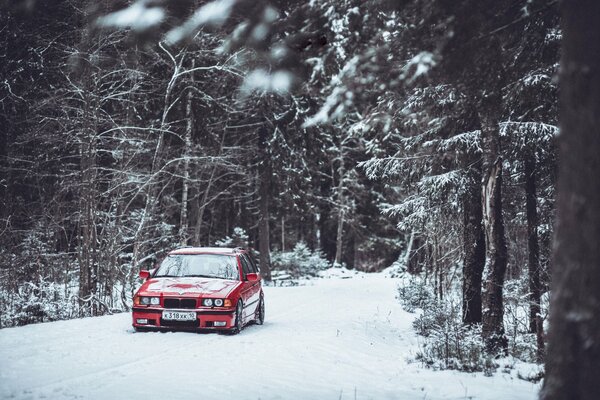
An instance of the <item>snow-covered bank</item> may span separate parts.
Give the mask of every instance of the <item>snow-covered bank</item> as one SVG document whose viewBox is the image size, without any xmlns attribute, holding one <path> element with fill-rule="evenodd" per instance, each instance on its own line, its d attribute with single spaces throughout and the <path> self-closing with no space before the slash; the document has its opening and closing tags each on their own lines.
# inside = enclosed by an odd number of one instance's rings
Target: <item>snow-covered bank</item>
<svg viewBox="0 0 600 400">
<path fill-rule="evenodd" d="M 0 398 L 31 399 L 43 398 L 54 399 L 222 399 L 226 398 L 247 399 L 536 399 L 538 386 L 499 372 L 492 377 L 448 371 L 432 371 L 407 361 L 417 351 L 418 339 L 410 326 L 414 315 L 404 312 L 395 299 L 397 281 L 378 274 L 357 275 L 350 279 L 333 278 L 313 281 L 305 286 L 265 288 L 267 305 L 265 326 L 248 326 L 237 336 L 185 333 L 132 333 L 129 314 L 48 323 L 0 330 Z"/>
</svg>

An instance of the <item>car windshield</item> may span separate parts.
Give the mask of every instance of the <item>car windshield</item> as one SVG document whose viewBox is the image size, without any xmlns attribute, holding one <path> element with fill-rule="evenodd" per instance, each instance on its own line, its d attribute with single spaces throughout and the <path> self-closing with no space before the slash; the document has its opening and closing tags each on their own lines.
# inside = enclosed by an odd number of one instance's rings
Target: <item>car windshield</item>
<svg viewBox="0 0 600 400">
<path fill-rule="evenodd" d="M 235 280 L 240 279 L 235 256 L 208 254 L 191 254 L 189 255 L 170 255 L 165 258 L 154 275 L 154 277 L 202 277 Z"/>
</svg>

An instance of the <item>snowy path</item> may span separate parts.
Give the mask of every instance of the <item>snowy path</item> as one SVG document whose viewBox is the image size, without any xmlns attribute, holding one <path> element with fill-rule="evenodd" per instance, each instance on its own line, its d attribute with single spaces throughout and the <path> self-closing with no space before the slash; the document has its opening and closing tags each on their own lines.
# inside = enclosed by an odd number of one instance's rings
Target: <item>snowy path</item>
<svg viewBox="0 0 600 400">
<path fill-rule="evenodd" d="M 416 351 L 418 340 L 411 328 L 412 315 L 403 311 L 395 299 L 396 281 L 379 275 L 368 275 L 347 279 L 319 280 L 308 286 L 284 288 L 266 288 L 267 319 L 264 326 L 249 326 L 237 336 L 185 333 L 132 333 L 129 314 L 65 321 L 0 330 L 0 399 L 185 399 L 336 399 L 536 399 L 537 386 L 501 373 L 489 378 L 482 375 L 422 369 L 419 364 L 405 362 Z"/>
</svg>

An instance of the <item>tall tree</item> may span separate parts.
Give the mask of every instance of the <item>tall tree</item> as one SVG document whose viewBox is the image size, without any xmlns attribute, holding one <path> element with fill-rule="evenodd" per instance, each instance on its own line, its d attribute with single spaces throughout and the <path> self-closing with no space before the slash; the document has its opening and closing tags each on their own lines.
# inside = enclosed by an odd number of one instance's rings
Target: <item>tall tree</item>
<svg viewBox="0 0 600 400">
<path fill-rule="evenodd" d="M 467 186 L 464 191 L 462 209 L 463 207 L 463 250 L 464 256 L 462 294 L 462 302 L 463 322 L 467 324 L 482 323 L 482 277 L 485 264 L 485 238 L 482 223 L 482 206 L 480 185 L 481 179 L 481 172 L 479 162 L 475 161 L 475 165 L 468 167 L 465 182 Z"/>
<path fill-rule="evenodd" d="M 597 399 L 600 394 L 600 380 L 597 375 L 600 368 L 600 245 L 600 179 L 600 72 L 600 48 L 596 45 L 600 40 L 600 30 L 597 19 L 600 14 L 600 2 L 593 0 L 579 0 L 562 2 L 563 28 L 563 49 L 560 74 L 560 167 L 558 187 L 557 218 L 551 298 L 551 308 L 546 373 L 541 398 L 545 400 L 571 399 L 582 400 Z"/>
</svg>

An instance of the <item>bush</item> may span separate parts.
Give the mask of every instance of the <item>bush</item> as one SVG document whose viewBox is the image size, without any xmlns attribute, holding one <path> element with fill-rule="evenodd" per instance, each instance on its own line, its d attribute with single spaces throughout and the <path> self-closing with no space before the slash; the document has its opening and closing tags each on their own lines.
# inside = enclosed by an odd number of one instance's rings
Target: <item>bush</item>
<svg viewBox="0 0 600 400">
<path fill-rule="evenodd" d="M 509 354 L 522 361 L 531 363 L 538 362 L 537 355 L 537 346 L 535 334 L 529 332 L 529 287 L 526 275 L 518 279 L 510 280 L 505 281 L 504 300 L 505 307 L 504 322 L 507 336 L 510 344 L 508 348 Z M 542 304 L 542 313 L 547 309 L 547 305 Z"/>
<path fill-rule="evenodd" d="M 404 309 L 409 312 L 415 312 L 416 309 L 424 309 L 434 302 L 434 296 L 430 288 L 425 284 L 423 280 L 416 278 L 411 278 L 408 283 L 408 284 L 398 287 L 398 297 Z"/>
<path fill-rule="evenodd" d="M 248 247 L 249 238 L 247 232 L 243 228 L 239 227 L 235 227 L 231 236 L 227 236 L 215 242 L 215 245 L 219 247 Z"/>
<path fill-rule="evenodd" d="M 414 321 L 413 325 L 418 334 L 425 337 L 420 350 L 417 354 L 416 359 L 435 369 L 451 369 L 469 372 L 482 371 L 490 375 L 497 367 L 490 356 L 486 355 L 484 342 L 481 336 L 481 325 L 467 326 L 463 324 L 455 307 L 434 303 L 423 310 L 423 314 Z"/>
<path fill-rule="evenodd" d="M 293 279 L 304 276 L 316 276 L 319 271 L 329 268 L 331 264 L 325 257 L 321 251 L 317 250 L 313 251 L 303 242 L 298 242 L 291 252 L 273 252 L 271 255 L 272 268 L 276 271 L 283 271 L 290 275 Z"/>
<path fill-rule="evenodd" d="M 411 278 L 406 285 L 399 287 L 398 297 L 405 310 L 413 312 L 417 309 L 422 309 L 421 313 L 413 322 L 413 326 L 417 334 L 424 338 L 415 359 L 422 362 L 428 367 L 436 369 L 451 369 L 469 372 L 482 371 L 488 375 L 492 373 L 497 367 L 492 358 L 485 353 L 485 346 L 481 334 L 481 325 L 467 326 L 462 323 L 459 307 L 448 301 L 442 302 L 437 301 L 430 287 L 419 278 Z"/>
<path fill-rule="evenodd" d="M 3 300 L 0 304 L 0 327 L 20 326 L 34 323 L 54 321 L 72 318 L 77 315 L 77 306 L 76 297 L 70 296 L 65 292 L 64 286 L 51 282 L 46 281 L 40 278 L 38 282 L 33 283 L 29 282 L 19 286 L 17 292 L 9 295 L 6 292 L 0 291 L 0 296 Z"/>
</svg>

